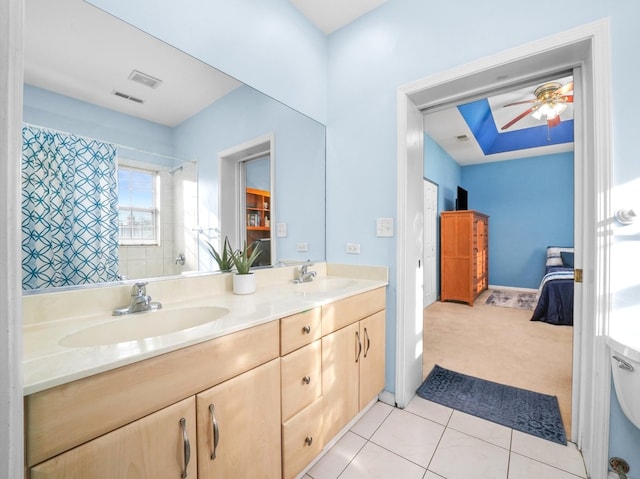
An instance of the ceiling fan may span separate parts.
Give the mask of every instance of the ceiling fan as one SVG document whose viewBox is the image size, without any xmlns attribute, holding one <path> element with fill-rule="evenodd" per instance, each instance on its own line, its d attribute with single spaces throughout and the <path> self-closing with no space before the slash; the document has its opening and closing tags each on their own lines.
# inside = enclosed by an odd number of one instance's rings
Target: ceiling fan
<svg viewBox="0 0 640 479">
<path fill-rule="evenodd" d="M 520 101 L 503 105 L 506 107 L 523 104 L 533 104 L 530 108 L 520 114 L 504 125 L 500 130 L 505 130 L 531 113 L 537 119 L 541 119 L 545 117 L 548 127 L 555 127 L 561 123 L 560 115 L 566 108 L 568 103 L 573 103 L 573 94 L 569 94 L 573 89 L 573 80 L 564 85 L 556 81 L 544 83 L 534 90 L 535 99 Z"/>
</svg>

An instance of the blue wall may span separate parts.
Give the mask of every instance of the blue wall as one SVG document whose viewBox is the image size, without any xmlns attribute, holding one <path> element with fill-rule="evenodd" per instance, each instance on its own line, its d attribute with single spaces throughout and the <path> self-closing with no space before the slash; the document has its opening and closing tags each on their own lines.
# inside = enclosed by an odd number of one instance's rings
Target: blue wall
<svg viewBox="0 0 640 479">
<path fill-rule="evenodd" d="M 612 210 L 637 204 L 637 192 L 640 185 L 640 162 L 636 161 L 637 123 L 633 122 L 640 99 L 640 91 L 634 86 L 640 67 L 634 60 L 640 37 L 637 20 L 640 16 L 639 1 L 568 0 L 551 4 L 554 12 L 533 28 L 523 28 L 524 6 L 507 0 L 488 0 L 454 5 L 420 0 L 392 0 L 329 36 L 328 42 L 284 0 L 263 1 L 259 0 L 173 2 L 169 0 L 91 0 L 111 12 L 298 109 L 328 125 L 327 164 L 327 258 L 334 262 L 388 265 L 391 280 L 387 297 L 387 390 L 394 391 L 396 340 L 395 276 L 396 252 L 395 238 L 376 238 L 374 224 L 375 217 L 396 217 L 397 144 L 396 99 L 398 86 L 606 17 L 611 19 L 612 114 L 614 162 Z M 613 241 L 611 264 L 614 321 L 619 314 L 618 291 L 627 291 L 638 284 L 637 276 L 627 275 L 629 257 L 640 257 L 640 239 L 627 237 Z M 625 442 L 640 444 L 635 438 L 612 430 L 612 455 Z M 358 257 L 344 253 L 345 241 L 360 241 L 362 254 Z M 640 458 L 628 458 L 634 470 L 640 470 Z M 633 299 L 633 308 L 640 313 L 640 301 Z M 279 28 L 273 28 L 279 18 Z"/>
<path fill-rule="evenodd" d="M 466 166 L 462 167 L 462 186 L 469 191 L 469 208 L 489 215 L 489 283 L 494 285 L 537 289 L 544 274 L 546 246 L 573 246 L 574 228 L 573 213 L 574 205 L 573 152 Z"/>
<path fill-rule="evenodd" d="M 325 256 L 325 126 L 247 86 L 241 86 L 184 122 L 175 129 L 176 150 L 182 157 L 198 160 L 200 215 L 209 227 L 218 227 L 218 153 L 267 134 L 273 133 L 275 145 L 274 152 L 275 193 L 272 205 L 275 212 L 273 221 L 287 223 L 287 237 L 277 238 L 276 248 L 278 259 L 322 260 Z M 298 242 L 308 242 L 308 251 L 303 253 L 297 251 Z M 231 125 L 231 128 L 218 128 L 214 125 Z"/>
<path fill-rule="evenodd" d="M 454 210 L 458 184 L 469 191 L 469 208 L 489 215 L 489 283 L 493 285 L 537 289 L 544 273 L 546 246 L 573 246 L 574 225 L 573 220 L 574 197 L 573 162 L 573 152 L 466 166 L 460 166 L 425 133 L 424 144 L 424 176 L 439 185 L 438 212 Z"/>
<path fill-rule="evenodd" d="M 245 170 L 246 174 L 246 186 L 249 188 L 259 189 L 265 191 L 270 191 L 270 160 L 268 156 L 264 158 L 256 159 L 247 162 Z"/>
<path fill-rule="evenodd" d="M 129 159 L 144 161 L 163 166 L 177 166 L 181 161 L 176 159 L 173 132 L 171 128 L 91 104 L 29 85 L 24 85 L 23 114 L 23 121 L 29 123 L 104 141 L 118 145 L 119 154 Z"/>
<path fill-rule="evenodd" d="M 186 160 L 198 161 L 199 217 L 202 226 L 218 228 L 218 153 L 229 148 L 269 133 L 274 133 L 275 149 L 275 169 L 274 220 L 288 224 L 287 238 L 278 238 L 276 247 L 278 258 L 324 260 L 325 256 L 325 126 L 247 86 L 241 86 L 174 128 L 164 126 L 31 86 L 25 84 L 24 99 L 24 121 L 117 144 L 119 156 L 168 167 L 176 166 Z M 303 253 L 297 251 L 298 242 L 308 243 L 308 251 Z"/>
</svg>

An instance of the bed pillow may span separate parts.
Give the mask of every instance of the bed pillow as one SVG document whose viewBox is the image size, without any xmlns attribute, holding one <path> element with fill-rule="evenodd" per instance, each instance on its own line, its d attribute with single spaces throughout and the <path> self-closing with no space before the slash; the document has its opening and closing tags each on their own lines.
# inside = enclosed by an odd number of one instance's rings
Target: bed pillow
<svg viewBox="0 0 640 479">
<path fill-rule="evenodd" d="M 568 252 L 564 251 L 560 253 L 561 255 L 562 263 L 564 267 L 573 268 L 574 268 L 574 253 L 572 252 Z"/>
<path fill-rule="evenodd" d="M 563 266 L 563 261 L 561 255 L 562 252 L 567 252 L 574 253 L 574 247 L 553 247 L 547 247 L 547 251 L 546 266 Z"/>
</svg>

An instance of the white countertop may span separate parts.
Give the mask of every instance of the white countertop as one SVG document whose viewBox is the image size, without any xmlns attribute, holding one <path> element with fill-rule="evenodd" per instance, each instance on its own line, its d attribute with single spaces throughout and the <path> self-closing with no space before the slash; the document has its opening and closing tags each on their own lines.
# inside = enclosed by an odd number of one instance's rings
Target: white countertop
<svg viewBox="0 0 640 479">
<path fill-rule="evenodd" d="M 108 345 L 87 347 L 64 347 L 58 343 L 64 337 L 79 330 L 110 321 L 119 320 L 128 316 L 112 316 L 110 310 L 100 314 L 24 325 L 24 396 L 92 375 L 195 344 L 274 320 L 337 300 L 388 285 L 386 281 L 349 278 L 339 288 L 325 292 L 303 293 L 291 283 L 281 283 L 259 288 L 255 294 L 245 295 L 220 292 L 186 302 L 163 302 L 163 311 L 178 310 L 185 307 L 216 306 L 229 309 L 229 313 L 218 319 L 196 327 L 160 336 Z M 317 279 L 321 280 L 331 277 L 325 276 Z"/>
</svg>

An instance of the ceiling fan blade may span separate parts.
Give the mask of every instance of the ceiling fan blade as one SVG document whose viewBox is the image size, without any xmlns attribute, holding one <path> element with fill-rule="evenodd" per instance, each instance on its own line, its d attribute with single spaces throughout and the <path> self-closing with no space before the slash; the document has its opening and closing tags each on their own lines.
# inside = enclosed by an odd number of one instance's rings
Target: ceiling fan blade
<svg viewBox="0 0 640 479">
<path fill-rule="evenodd" d="M 507 107 L 517 105 L 531 103 L 533 103 L 537 101 L 537 99 L 529 99 L 531 100 L 527 100 L 515 102 L 503 105 L 503 107 Z"/>
<path fill-rule="evenodd" d="M 554 92 L 557 95 L 564 95 L 572 91 L 573 91 L 573 81 L 570 81 L 570 82 L 559 88 Z"/>
<path fill-rule="evenodd" d="M 558 126 L 561 122 L 560 116 L 558 115 L 552 119 L 548 119 L 547 122 L 549 128 L 553 127 Z"/>
<path fill-rule="evenodd" d="M 501 130 L 504 130 L 508 128 L 528 115 L 534 110 L 534 107 L 531 107 L 513 119 L 502 127 Z"/>
<path fill-rule="evenodd" d="M 566 103 L 573 103 L 574 96 L 572 95 L 564 95 L 558 98 L 558 100 L 559 100 Z"/>
</svg>

